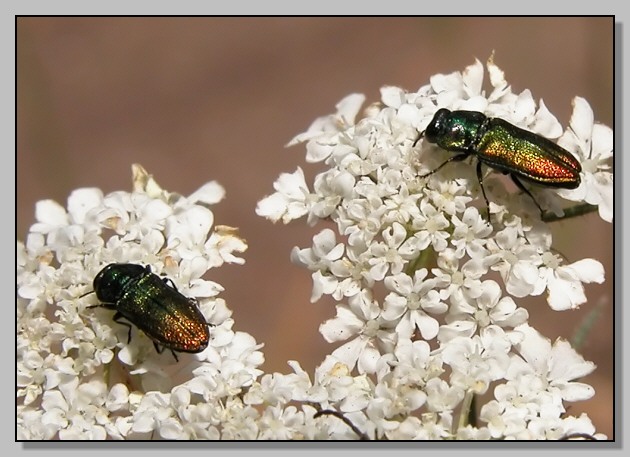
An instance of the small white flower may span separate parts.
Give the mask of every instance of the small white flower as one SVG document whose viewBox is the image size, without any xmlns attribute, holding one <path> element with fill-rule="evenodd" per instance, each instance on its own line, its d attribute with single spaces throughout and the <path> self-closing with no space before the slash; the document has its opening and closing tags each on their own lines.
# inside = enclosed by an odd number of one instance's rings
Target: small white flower
<svg viewBox="0 0 630 457">
<path fill-rule="evenodd" d="M 465 292 L 467 297 L 474 298 L 479 296 L 482 291 L 480 278 L 488 271 L 484 262 L 478 259 L 470 259 L 460 266 L 460 260 L 457 256 L 455 250 L 449 249 L 445 249 L 437 260 L 438 268 L 433 268 L 431 271 L 435 277 L 440 279 L 440 297 L 444 300 L 450 297 L 451 303 L 457 303 L 462 300 L 462 296 Z"/>
<path fill-rule="evenodd" d="M 585 361 L 570 345 L 567 341 L 559 339 L 552 345 L 548 339 L 543 337 L 534 329 L 526 324 L 524 324 L 514 329 L 524 335 L 524 339 L 516 346 L 527 365 L 515 365 L 508 378 L 517 380 L 517 376 L 522 376 L 527 373 L 538 377 L 543 380 L 546 390 L 560 399 L 572 402 L 591 398 L 595 391 L 588 385 L 574 380 L 587 375 L 595 369 L 595 364 Z"/>
<path fill-rule="evenodd" d="M 485 393 L 491 382 L 504 377 L 509 363 L 508 352 L 511 346 L 506 335 L 496 327 L 492 333 L 486 332 L 483 336 L 463 337 L 455 337 L 442 346 L 441 353 L 443 362 L 452 368 L 451 385 L 459 387 L 463 390 L 481 394 Z"/>
<path fill-rule="evenodd" d="M 540 287 L 538 267 L 542 262 L 538 247 L 529 244 L 528 240 L 519 233 L 520 229 L 511 225 L 496 234 L 492 241 L 488 242 L 488 247 L 493 256 L 491 269 L 499 271 L 509 293 L 517 297 L 540 294 L 545 289 Z"/>
<path fill-rule="evenodd" d="M 447 247 L 448 243 L 449 234 L 446 230 L 449 226 L 449 222 L 443 214 L 438 212 L 436 208 L 425 200 L 421 200 L 420 205 L 421 215 L 412 221 L 412 227 L 415 231 L 413 238 L 416 242 L 414 243 L 412 252 L 416 253 L 425 249 L 430 243 L 435 251 L 442 251 Z"/>
<path fill-rule="evenodd" d="M 451 386 L 446 380 L 436 377 L 427 381 L 425 389 L 427 396 L 427 402 L 428 410 L 432 412 L 448 412 L 453 411 L 462 400 L 464 396 L 464 391 L 458 386 Z"/>
<path fill-rule="evenodd" d="M 247 248 L 247 243 L 237 235 L 237 229 L 227 226 L 216 226 L 215 229 L 209 237 L 204 246 L 209 255 L 209 267 L 216 267 L 226 263 L 244 264 L 244 259 L 236 255 L 236 253 L 243 253 Z"/>
<path fill-rule="evenodd" d="M 312 203 L 309 209 L 309 223 L 313 224 L 318 219 L 323 219 L 329 216 L 337 207 L 342 200 L 352 195 L 352 191 L 356 182 L 355 178 L 351 173 L 344 171 L 331 170 L 329 173 L 322 173 L 317 176 L 314 183 L 314 195 L 312 198 Z"/>
<path fill-rule="evenodd" d="M 389 294 L 384 298 L 382 317 L 387 320 L 396 322 L 396 331 L 402 339 L 410 338 L 417 329 L 425 340 L 431 340 L 438 334 L 439 322 L 430 314 L 441 314 L 447 311 L 447 305 L 440 300 L 440 295 L 435 289 L 440 284 L 440 280 L 436 278 L 426 279 L 428 273 L 426 269 L 416 271 L 413 278 L 403 273 L 385 278 L 384 285 L 393 292 Z"/>
<path fill-rule="evenodd" d="M 600 217 L 607 222 L 611 222 L 613 217 L 613 175 L 611 171 L 613 156 L 613 132 L 609 127 L 594 123 L 594 113 L 586 100 L 577 96 L 573 101 L 573 111 L 568 129 L 558 141 L 561 146 L 570 151 L 574 151 L 580 160 L 582 167 L 582 183 L 578 189 L 571 191 L 562 191 L 558 193 L 567 199 L 577 201 L 583 200 L 587 203 L 598 206 Z"/>
<path fill-rule="evenodd" d="M 545 268 L 540 269 L 540 278 L 546 285 L 546 287 L 549 292 L 548 301 L 551 308 L 558 311 L 576 308 L 587 301 L 584 291 L 583 283 L 602 283 L 604 280 L 604 271 L 601 263 L 593 259 L 583 259 L 568 265 L 558 265 L 556 261 L 552 261 L 546 262 Z M 550 255 L 543 257 L 543 260 L 549 259 Z"/>
<path fill-rule="evenodd" d="M 492 233 L 492 227 L 484 221 L 476 208 L 470 207 L 465 210 L 461 220 L 455 215 L 451 218 L 454 228 L 451 243 L 456 247 L 455 255 L 460 258 L 465 254 L 472 258 L 482 258 L 486 256 L 488 251 L 485 247 L 485 238 Z"/>
<path fill-rule="evenodd" d="M 527 321 L 528 313 L 524 308 L 517 308 L 516 304 L 511 297 L 504 297 L 498 284 L 491 280 L 486 280 L 481 283 L 481 292 L 479 296 L 473 297 L 465 291 L 458 301 L 452 301 L 453 305 L 450 309 L 446 319 L 447 325 L 440 327 L 440 341 L 446 341 L 461 333 L 464 328 L 468 334 L 478 331 L 482 336 L 492 325 L 504 328 L 511 329 Z"/>
<path fill-rule="evenodd" d="M 355 338 L 335 350 L 332 355 L 352 369 L 358 362 L 358 368 L 361 373 L 373 373 L 382 348 L 390 347 L 395 341 L 396 337 L 393 331 L 382 317 L 377 302 L 370 297 L 369 293 L 362 291 L 361 293 L 349 298 L 348 305 L 337 305 L 337 317 L 327 321 L 320 326 L 320 332 L 329 342 L 346 340 L 353 337 Z"/>
<path fill-rule="evenodd" d="M 261 216 L 266 217 L 275 222 L 281 219 L 285 224 L 306 214 L 309 209 L 309 191 L 302 170 L 298 167 L 296 171 L 292 174 L 286 173 L 282 174 L 274 186 L 277 192 L 260 201 L 257 206 L 256 213 Z"/>
<path fill-rule="evenodd" d="M 394 223 L 392 226 L 382 232 L 383 241 L 372 243 L 368 250 L 370 257 L 367 261 L 369 265 L 369 275 L 370 281 L 381 281 L 387 273 L 396 274 L 400 273 L 406 263 L 398 250 L 407 237 L 407 233 L 404 227 L 398 223 Z"/>
<path fill-rule="evenodd" d="M 354 120 L 365 100 L 365 96 L 361 94 L 351 94 L 343 99 L 336 105 L 337 113 L 333 115 L 325 116 L 318 118 L 309 128 L 307 132 L 298 135 L 289 142 L 287 146 L 291 146 L 309 140 L 317 139 L 319 144 L 324 144 L 328 138 L 334 139 L 336 135 L 354 124 Z M 321 154 L 316 154 L 311 151 L 310 160 L 308 160 L 313 162 L 325 159 L 327 155 Z"/>
<path fill-rule="evenodd" d="M 260 431 L 257 438 L 264 440 L 289 440 L 296 436 L 302 430 L 304 423 L 304 413 L 298 410 L 293 406 L 289 406 L 285 408 L 278 406 L 273 406 L 265 409 L 260 421 Z"/>
</svg>

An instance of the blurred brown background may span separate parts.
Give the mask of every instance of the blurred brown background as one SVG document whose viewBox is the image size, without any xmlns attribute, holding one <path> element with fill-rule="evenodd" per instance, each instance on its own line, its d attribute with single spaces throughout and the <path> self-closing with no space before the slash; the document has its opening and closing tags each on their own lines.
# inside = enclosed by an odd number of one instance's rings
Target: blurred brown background
<svg viewBox="0 0 630 457">
<path fill-rule="evenodd" d="M 331 348 L 318 333 L 318 325 L 334 315 L 334 301 L 310 303 L 311 273 L 289 263 L 292 246 L 307 247 L 320 227 L 310 228 L 301 220 L 284 227 L 255 216 L 256 202 L 273 191 L 272 184 L 281 172 L 292 172 L 300 164 L 311 178 L 321 168 L 304 164 L 304 147 L 283 148 L 293 136 L 305 130 L 316 117 L 333 112 L 335 103 L 350 92 L 365 92 L 369 103 L 378 100 L 381 85 L 396 85 L 412 91 L 427 83 L 429 76 L 463 69 L 477 58 L 485 63 L 494 49 L 496 61 L 517 93 L 529 87 L 537 101 L 540 97 L 565 127 L 569 121 L 572 98 L 577 94 L 589 100 L 598 121 L 613 126 L 613 18 L 18 18 L 17 23 L 17 234 L 22 241 L 34 217 L 34 203 L 48 197 L 64 204 L 72 189 L 95 186 L 106 192 L 131 189 L 131 163 L 140 162 L 166 190 L 189 194 L 209 180 L 216 179 L 227 189 L 227 199 L 215 206 L 216 223 L 238 227 L 249 245 L 244 266 L 228 265 L 211 272 L 211 278 L 227 288 L 222 295 L 234 313 L 236 329 L 246 331 L 265 344 L 266 370 L 288 372 L 287 360 L 294 359 L 310 372 Z M 599 431 L 613 438 L 613 380 L 612 225 L 604 223 L 595 215 L 555 225 L 554 246 L 572 261 L 590 256 L 603 262 L 608 282 L 586 286 L 589 302 L 577 311 L 560 313 L 550 311 L 543 297 L 518 303 L 528 308 L 532 323 L 550 338 L 570 338 L 588 313 L 601 304 L 601 313 L 580 352 L 599 366 L 586 380 L 598 391 L 591 401 L 572 404 L 570 414 L 588 413 Z"/>
</svg>

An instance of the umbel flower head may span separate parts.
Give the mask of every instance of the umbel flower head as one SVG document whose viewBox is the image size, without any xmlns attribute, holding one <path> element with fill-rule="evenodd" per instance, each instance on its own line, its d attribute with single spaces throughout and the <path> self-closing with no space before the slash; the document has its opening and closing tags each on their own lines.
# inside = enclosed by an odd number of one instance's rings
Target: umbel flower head
<svg viewBox="0 0 630 457">
<path fill-rule="evenodd" d="M 248 247 L 231 227 L 215 225 L 211 206 L 224 198 L 224 189 L 215 182 L 210 182 L 188 197 L 166 192 L 140 166 L 134 165 L 134 192 L 116 192 L 106 195 L 96 188 L 78 189 L 69 196 L 67 209 L 49 199 L 36 204 L 36 222 L 30 229 L 25 243 L 17 243 L 17 357 L 18 439 L 30 439 L 217 438 L 224 434 L 233 435 L 228 418 L 231 411 L 226 405 L 233 404 L 240 414 L 248 414 L 248 407 L 240 402 L 238 395 L 258 378 L 263 358 L 259 344 L 248 334 L 232 330 L 231 312 L 218 294 L 223 290 L 218 283 L 201 278 L 207 271 L 227 263 L 244 263 L 238 255 Z M 179 364 L 168 349 L 159 355 L 148 336 L 134 328 L 128 341 L 129 328 L 113 320 L 114 310 L 89 307 L 99 303 L 94 294 L 89 294 L 95 275 L 109 263 L 129 263 L 149 265 L 153 273 L 169 278 L 183 295 L 194 298 L 210 327 L 209 346 L 199 354 L 179 354 Z"/>
<path fill-rule="evenodd" d="M 518 298 L 544 295 L 549 306 L 556 311 L 572 310 L 587 302 L 583 284 L 604 282 L 603 266 L 594 258 L 568 262 L 552 249 L 552 233 L 532 198 L 544 208 L 548 220 L 574 216 L 577 208 L 598 209 L 601 219 L 612 222 L 612 129 L 595 123 L 592 111 L 584 99 L 576 97 L 569 127 L 565 131 L 541 101 L 537 106 L 529 90 L 516 95 L 491 57 L 486 66 L 491 90 L 483 90 L 484 66 L 478 61 L 461 72 L 434 76 L 415 93 L 391 86 L 381 89 L 381 101 L 368 107 L 358 116 L 366 97 L 352 93 L 338 103 L 336 113 L 317 119 L 306 132 L 296 136 L 288 145 L 306 143 L 306 162 L 321 162 L 326 166 L 309 185 L 302 170 L 282 174 L 274 184 L 275 192 L 259 202 L 256 213 L 273 221 L 289 222 L 304 216 L 311 225 L 328 220 L 326 227 L 314 236 L 311 248 L 293 248 L 292 261 L 312 271 L 312 302 L 327 294 L 337 300 L 336 316 L 319 327 L 326 341 L 341 343 L 319 367 L 315 381 L 321 385 L 344 378 L 344 388 L 335 396 L 328 395 L 326 407 L 341 413 L 372 439 L 557 439 L 580 435 L 601 438 L 586 415 L 575 417 L 567 414 L 566 403 L 591 398 L 595 390 L 578 380 L 595 369 L 563 339 L 552 343 L 528 324 L 528 311 L 518 305 Z M 580 186 L 573 190 L 527 185 L 528 194 L 507 186 L 500 174 L 483 167 L 483 185 L 489 202 L 490 218 L 485 217 L 485 203 L 474 160 L 454 161 L 431 173 L 454 154 L 427 142 L 422 135 L 439 108 L 480 112 L 550 139 L 555 139 L 581 163 Z M 489 391 L 495 398 L 483 406 L 476 424 L 467 423 L 472 397 Z"/>
</svg>

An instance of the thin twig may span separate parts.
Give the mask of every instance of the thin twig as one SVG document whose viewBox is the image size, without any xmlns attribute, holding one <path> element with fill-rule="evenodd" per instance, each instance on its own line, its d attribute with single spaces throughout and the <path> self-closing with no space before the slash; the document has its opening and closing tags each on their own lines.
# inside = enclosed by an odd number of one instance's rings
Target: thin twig
<svg viewBox="0 0 630 457">
<path fill-rule="evenodd" d="M 369 441 L 369 437 L 358 429 L 355 425 L 340 412 L 333 410 L 328 409 L 324 410 L 321 410 L 315 413 L 313 417 L 316 418 L 325 415 L 330 415 L 336 417 L 345 423 L 349 427 L 353 430 L 353 432 L 359 436 L 360 440 Z"/>
</svg>

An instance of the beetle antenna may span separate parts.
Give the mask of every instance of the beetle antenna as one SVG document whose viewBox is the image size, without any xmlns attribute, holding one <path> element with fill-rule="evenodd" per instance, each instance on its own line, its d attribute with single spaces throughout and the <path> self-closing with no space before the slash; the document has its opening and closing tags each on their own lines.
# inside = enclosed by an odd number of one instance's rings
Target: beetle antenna
<svg viewBox="0 0 630 457">
<path fill-rule="evenodd" d="M 414 142 L 412 146 L 414 148 L 415 148 L 417 144 L 424 136 L 426 130 L 420 132 L 418 137 Z"/>
<path fill-rule="evenodd" d="M 88 292 L 84 294 L 83 294 L 77 298 L 79 298 L 79 299 L 84 297 L 95 292 L 94 290 Z"/>
</svg>

